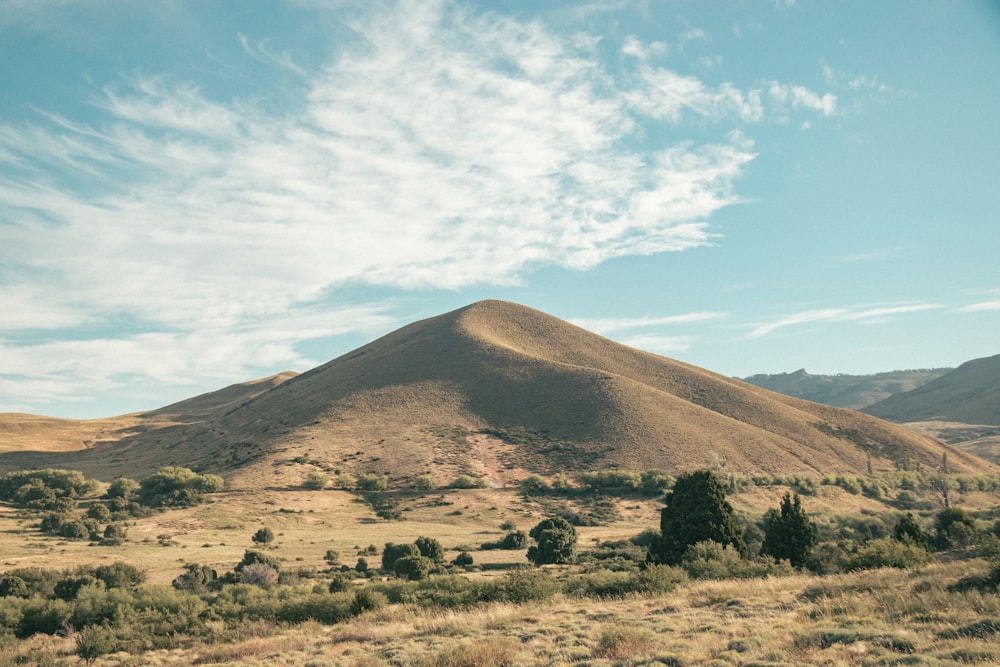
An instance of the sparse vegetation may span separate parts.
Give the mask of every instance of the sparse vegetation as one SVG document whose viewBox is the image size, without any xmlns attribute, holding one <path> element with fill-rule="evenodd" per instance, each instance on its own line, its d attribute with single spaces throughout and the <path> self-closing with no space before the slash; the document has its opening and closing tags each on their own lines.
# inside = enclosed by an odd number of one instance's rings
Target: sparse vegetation
<svg viewBox="0 0 1000 667">
<path fill-rule="evenodd" d="M 597 528 L 580 527 L 555 514 L 535 526 L 533 540 L 515 528 L 518 522 L 485 500 L 473 501 L 479 494 L 443 490 L 433 499 L 404 490 L 372 494 L 399 499 L 423 512 L 416 520 L 441 519 L 454 503 L 466 513 L 455 521 L 466 528 L 462 538 L 419 537 L 411 524 L 376 524 L 383 535 L 402 530 L 412 542 L 367 549 L 366 529 L 356 531 L 357 543 L 338 541 L 339 526 L 310 551 L 300 537 L 283 537 L 279 546 L 242 552 L 242 559 L 219 575 L 215 546 L 207 544 L 205 563 L 176 563 L 178 549 L 194 541 L 178 531 L 149 530 L 161 514 L 115 521 L 112 500 L 136 503 L 137 493 L 101 499 L 99 488 L 76 500 L 82 508 L 60 513 L 19 507 L 29 532 L 42 525 L 51 530 L 39 539 L 85 550 L 88 537 L 110 546 L 109 525 L 129 529 L 125 536 L 168 534 L 165 549 L 152 539 L 117 542 L 117 554 L 161 552 L 174 562 L 170 589 L 143 583 L 141 573 L 124 568 L 12 569 L 0 576 L 0 631 L 36 647 L 44 636 L 72 660 L 111 665 L 110 653 L 126 650 L 138 654 L 168 649 L 189 658 L 233 655 L 253 624 L 256 656 L 267 654 L 259 645 L 289 646 L 285 638 L 311 623 L 338 624 L 364 614 L 387 614 L 397 620 L 447 607 L 452 619 L 471 618 L 468 632 L 480 633 L 483 614 L 505 614 L 498 638 L 512 640 L 514 664 L 599 661 L 692 664 L 730 654 L 748 662 L 812 662 L 851 642 L 866 642 L 868 660 L 930 651 L 943 662 L 992 664 L 1000 657 L 1000 633 L 991 633 L 988 621 L 1000 615 L 982 601 L 993 598 L 999 569 L 990 554 L 1000 553 L 991 511 L 934 507 L 935 491 L 916 473 L 899 474 L 905 489 L 888 485 L 883 503 L 886 510 L 832 514 L 828 497 L 857 497 L 846 483 L 816 481 L 817 495 L 806 501 L 812 511 L 808 518 L 791 492 L 803 483 L 792 478 L 777 508 L 733 511 L 732 518 L 745 534 L 746 549 L 707 540 L 688 546 L 676 567 L 646 563 L 646 549 L 663 535 L 652 527 L 624 534 L 618 523 L 653 514 L 658 502 L 640 488 L 616 494 L 618 501 L 577 481 L 564 496 L 554 491 L 526 499 L 516 491 L 504 492 L 538 513 L 558 507 L 570 515 L 607 503 L 624 513 Z M 799 574 L 766 543 L 784 516 L 815 527 L 816 544 L 805 565 L 824 576 Z M 689 629 L 689 639 L 715 630 L 731 636 L 730 649 L 707 656 L 693 638 L 683 643 L 647 610 L 666 606 L 703 620 L 698 630 Z M 359 644 L 388 660 L 391 649 L 410 664 L 469 654 L 456 648 L 469 639 L 435 638 L 434 644 L 393 639 L 387 644 Z M 862 617 L 872 591 L 899 596 L 919 583 L 922 587 L 909 605 L 900 606 L 891 625 L 855 628 L 829 619 Z M 276 503 L 266 513 L 248 512 L 248 522 L 266 522 L 277 531 L 299 524 L 314 527 L 290 534 L 308 538 L 326 519 Z M 503 550 L 533 548 L 533 555 L 554 552 L 567 540 L 548 538 L 568 527 L 576 536 L 575 550 L 558 562 L 496 574 L 525 558 Z M 762 603 L 747 592 L 763 585 L 799 616 L 785 636 L 774 635 Z M 602 619 L 563 630 L 526 625 L 522 618 L 544 618 L 570 607 Z M 775 499 L 775 483 L 723 476 L 717 480 L 728 494 L 762 494 Z M 556 654 L 552 644 L 531 638 L 572 631 L 577 652 Z M 507 531 L 472 554 L 484 515 Z M 915 610 L 922 605 L 930 616 L 948 614 L 926 638 L 916 631 L 929 623 Z M 893 496 L 904 489 L 918 508 L 900 512 Z M 216 504 L 177 510 L 187 516 L 211 517 Z M 732 610 L 742 620 L 739 633 L 717 625 Z M 80 525 L 89 533 L 78 546 L 58 534 L 66 527 L 78 535 Z M 366 562 L 382 553 L 382 572 L 371 572 Z M 948 550 L 938 566 L 928 546 Z M 610 528 L 618 537 L 595 542 L 585 535 L 604 535 Z M 324 664 L 344 664 L 324 647 Z M 981 483 L 970 477 L 963 484 L 977 494 Z M 242 541 L 257 527 L 242 523 Z M 303 655 L 288 662 L 304 666 L 310 659 Z M 324 637 L 346 634 L 346 629 L 331 629 Z M 60 638 L 70 625 L 75 634 Z"/>
</svg>

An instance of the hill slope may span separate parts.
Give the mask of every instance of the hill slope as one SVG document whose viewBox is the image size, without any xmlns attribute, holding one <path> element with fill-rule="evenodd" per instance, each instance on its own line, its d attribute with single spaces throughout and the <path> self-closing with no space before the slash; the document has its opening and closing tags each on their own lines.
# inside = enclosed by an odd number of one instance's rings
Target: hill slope
<svg viewBox="0 0 1000 667">
<path fill-rule="evenodd" d="M 334 470 L 387 473 L 394 481 L 429 472 L 440 477 L 464 472 L 487 475 L 497 485 L 534 472 L 548 474 L 612 468 L 686 470 L 722 461 L 729 470 L 750 473 L 864 473 L 869 453 L 876 467 L 889 468 L 905 457 L 935 466 L 946 449 L 939 441 L 865 415 L 784 396 L 683 363 L 623 346 L 530 308 L 500 301 L 484 301 L 446 314 L 413 323 L 315 369 L 282 382 L 243 402 L 221 401 L 217 407 L 202 399 L 197 420 L 178 416 L 81 452 L 45 456 L 46 461 L 90 471 L 94 476 L 131 475 L 165 464 L 187 465 L 261 483 L 294 484 L 304 473 L 303 464 Z M 986 462 L 950 449 L 949 461 L 954 471 L 992 469 Z M 36 453 L 14 452 L 0 455 L 0 465 L 9 469 L 41 461 Z"/>
<path fill-rule="evenodd" d="M 858 410 L 895 394 L 916 388 L 949 372 L 949 368 L 893 371 L 868 375 L 837 374 L 833 375 L 811 374 L 802 369 L 791 373 L 759 374 L 743 379 L 750 384 L 798 398 L 844 408 Z"/>
<path fill-rule="evenodd" d="M 865 413 L 898 422 L 943 421 L 985 425 L 1000 425 L 1000 354 L 967 362 L 939 378 L 910 391 L 895 395 L 865 408 Z"/>
</svg>

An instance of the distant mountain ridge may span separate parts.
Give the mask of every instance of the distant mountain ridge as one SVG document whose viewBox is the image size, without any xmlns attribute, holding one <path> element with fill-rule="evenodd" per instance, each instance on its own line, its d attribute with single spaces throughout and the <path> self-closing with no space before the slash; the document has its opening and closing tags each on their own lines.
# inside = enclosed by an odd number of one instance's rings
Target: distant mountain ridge
<svg viewBox="0 0 1000 667">
<path fill-rule="evenodd" d="M 710 460 L 736 473 L 864 474 L 869 460 L 878 469 L 892 469 L 905 458 L 936 467 L 945 452 L 954 471 L 996 470 L 992 465 L 913 431 L 864 414 L 785 396 L 691 365 L 625 346 L 536 310 L 504 301 L 482 301 L 458 310 L 415 322 L 312 370 L 234 386 L 155 411 L 101 421 L 100 439 L 71 443 L 72 421 L 60 419 L 62 451 L 34 451 L 24 444 L 41 442 L 52 425 L 45 420 L 0 414 L 0 431 L 13 419 L 0 460 L 0 469 L 52 466 L 79 469 L 94 477 L 137 476 L 163 465 L 181 465 L 265 484 L 297 485 L 306 466 L 357 473 L 374 472 L 401 481 L 429 473 L 442 480 L 459 473 L 485 476 L 497 486 L 534 474 L 577 473 L 602 469 L 683 471 L 704 467 Z M 90 435 L 95 425 L 80 421 Z"/>
<path fill-rule="evenodd" d="M 942 376 L 909 391 L 899 393 L 866 407 L 863 411 L 878 417 L 898 422 L 944 421 L 971 424 L 1000 426 L 1000 354 L 994 356 L 971 360 Z"/>
<path fill-rule="evenodd" d="M 791 373 L 767 374 L 758 374 L 742 379 L 750 384 L 791 396 L 838 407 L 859 410 L 901 392 L 908 391 L 927 383 L 953 370 L 949 368 L 900 370 L 864 375 L 837 374 L 833 375 L 810 374 L 804 368 Z"/>
</svg>

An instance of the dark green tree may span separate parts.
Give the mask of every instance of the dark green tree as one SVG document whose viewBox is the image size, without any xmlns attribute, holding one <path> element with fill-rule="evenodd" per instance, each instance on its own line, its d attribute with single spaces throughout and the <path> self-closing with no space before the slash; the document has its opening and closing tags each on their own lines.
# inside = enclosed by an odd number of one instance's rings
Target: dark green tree
<svg viewBox="0 0 1000 667">
<path fill-rule="evenodd" d="M 528 548 L 527 555 L 528 560 L 538 565 L 571 562 L 575 553 L 577 538 L 575 528 L 567 521 L 561 517 L 554 517 L 542 521 L 529 531 L 529 536 L 538 543 Z"/>
<path fill-rule="evenodd" d="M 930 539 L 926 532 L 922 529 L 912 513 L 908 512 L 899 520 L 893 530 L 893 539 L 900 542 L 909 543 L 919 546 L 926 549 L 930 549 Z"/>
<path fill-rule="evenodd" d="M 779 508 L 769 510 L 765 515 L 764 539 L 760 551 L 762 555 L 769 555 L 778 560 L 787 559 L 795 568 L 804 566 L 818 540 L 817 529 L 802 508 L 799 496 L 790 497 L 790 493 L 785 493 Z"/>
<path fill-rule="evenodd" d="M 935 517 L 935 525 L 936 533 L 935 540 L 937 548 L 942 550 L 952 548 L 969 546 L 975 539 L 977 529 L 974 518 L 962 508 L 950 507 L 941 510 Z"/>
<path fill-rule="evenodd" d="M 673 490 L 665 495 L 666 506 L 661 512 L 660 535 L 650 546 L 648 556 L 649 562 L 673 565 L 680 563 L 686 550 L 692 545 L 709 540 L 722 544 L 731 544 L 743 558 L 747 552 L 743 536 L 743 531 L 735 519 L 732 506 L 725 499 L 725 487 L 709 469 L 683 474 L 676 480 Z"/>
</svg>

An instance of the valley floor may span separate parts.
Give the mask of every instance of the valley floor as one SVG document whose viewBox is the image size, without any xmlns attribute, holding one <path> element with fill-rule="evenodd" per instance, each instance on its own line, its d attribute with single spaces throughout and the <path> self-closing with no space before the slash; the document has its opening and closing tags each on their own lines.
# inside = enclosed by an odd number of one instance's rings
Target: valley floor
<svg viewBox="0 0 1000 667">
<path fill-rule="evenodd" d="M 998 664 L 1000 657 L 1000 596 L 960 584 L 984 564 L 975 561 L 940 564 L 909 571 L 887 569 L 821 577 L 801 575 L 760 579 L 688 582 L 669 594 L 613 600 L 598 600 L 561 595 L 547 602 L 487 605 L 459 611 L 424 609 L 406 605 L 390 605 L 343 624 L 327 626 L 312 622 L 290 627 L 248 624 L 234 642 L 148 652 L 138 656 L 120 653 L 97 659 L 98 666 L 245 665 L 296 667 L 390 665 L 490 666 L 509 665 L 916 665 Z M 0 664 L 78 664 L 72 638 L 37 635 L 0 653 Z"/>
</svg>

